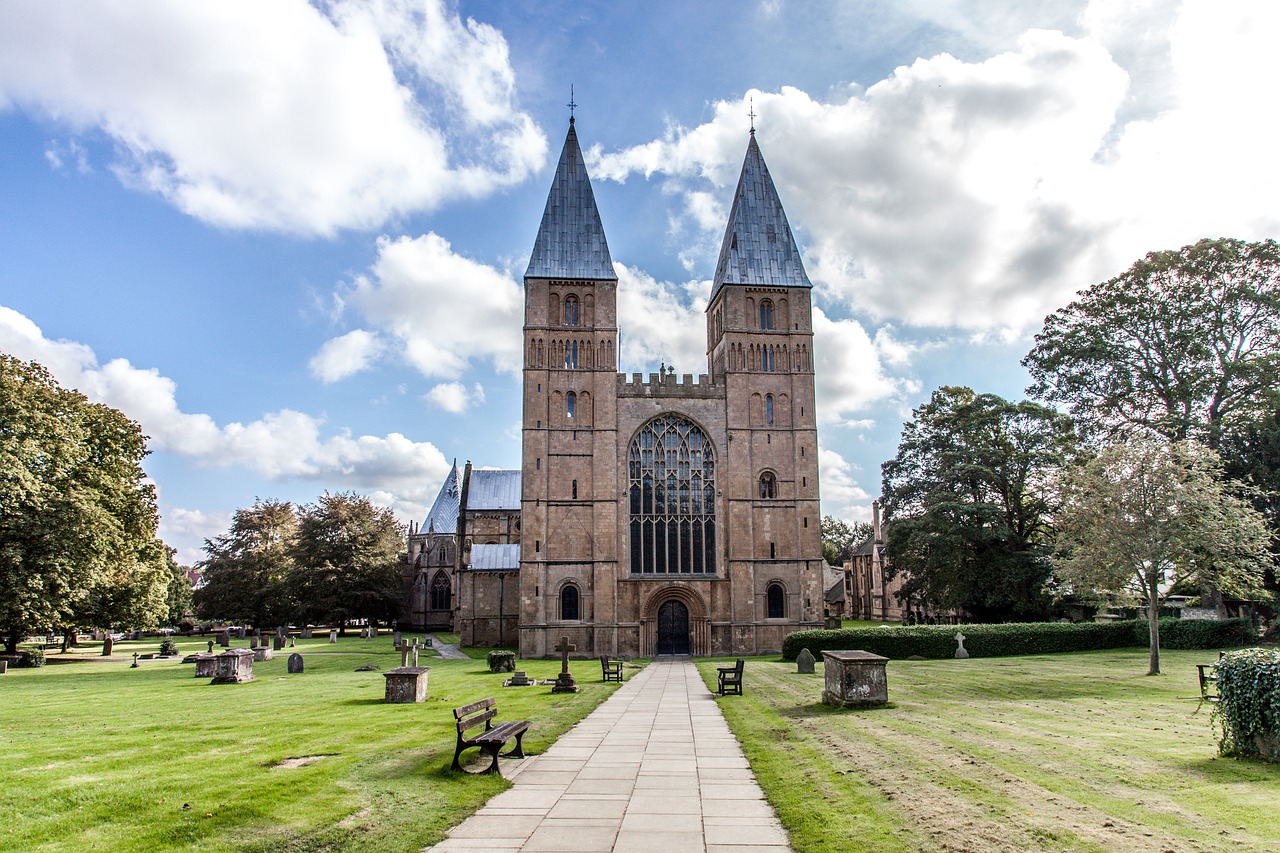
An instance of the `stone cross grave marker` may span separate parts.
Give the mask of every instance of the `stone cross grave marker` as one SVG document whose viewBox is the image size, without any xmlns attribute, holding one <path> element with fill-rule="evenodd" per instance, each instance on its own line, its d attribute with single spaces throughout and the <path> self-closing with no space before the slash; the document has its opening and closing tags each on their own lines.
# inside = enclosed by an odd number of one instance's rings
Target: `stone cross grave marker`
<svg viewBox="0 0 1280 853">
<path fill-rule="evenodd" d="M 414 638 L 411 648 L 411 665 L 415 667 L 419 666 L 419 648 L 418 639 Z"/>
<path fill-rule="evenodd" d="M 212 654 L 214 645 L 214 641 L 212 639 L 208 641 L 208 648 L 207 653 Z"/>
<path fill-rule="evenodd" d="M 579 688 L 569 670 L 569 653 L 577 649 L 576 644 L 570 643 L 568 637 L 564 635 L 560 644 L 555 647 L 555 651 L 561 652 L 562 658 L 562 669 L 552 688 L 552 693 L 578 692 Z"/>
<path fill-rule="evenodd" d="M 815 660 L 809 649 L 804 648 L 797 657 L 797 673 L 806 674 L 813 674 L 815 671 Z"/>
<path fill-rule="evenodd" d="M 957 659 L 967 659 L 970 657 L 969 653 L 964 646 L 964 641 L 966 638 L 961 632 L 957 632 L 954 638 L 958 641 L 958 648 L 955 653 L 954 657 Z"/>
</svg>

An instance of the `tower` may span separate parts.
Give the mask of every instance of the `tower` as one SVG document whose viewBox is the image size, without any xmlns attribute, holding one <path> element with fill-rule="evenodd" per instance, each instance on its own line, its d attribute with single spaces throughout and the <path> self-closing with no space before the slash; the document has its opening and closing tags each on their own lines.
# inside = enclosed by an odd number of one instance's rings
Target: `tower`
<svg viewBox="0 0 1280 853">
<path fill-rule="evenodd" d="M 616 436 L 617 280 L 572 117 L 525 276 L 521 521 L 523 529 L 520 559 L 520 653 L 527 657 L 545 657 L 556 640 L 547 622 L 617 624 L 612 583 L 617 570 L 617 500 L 611 473 L 617 469 Z M 574 639 L 598 647 L 594 634 Z"/>
</svg>

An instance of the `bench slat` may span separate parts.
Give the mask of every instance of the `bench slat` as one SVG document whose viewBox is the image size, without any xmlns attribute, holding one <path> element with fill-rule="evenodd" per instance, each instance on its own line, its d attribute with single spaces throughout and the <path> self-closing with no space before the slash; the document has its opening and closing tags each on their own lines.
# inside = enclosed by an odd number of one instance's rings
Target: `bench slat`
<svg viewBox="0 0 1280 853">
<path fill-rule="evenodd" d="M 485 724 L 497 715 L 496 707 L 464 719 L 458 719 L 457 726 L 460 735 L 473 728 Z"/>
<path fill-rule="evenodd" d="M 459 708 L 454 709 L 455 718 L 460 719 L 474 712 L 483 708 L 493 708 L 496 704 L 496 699 L 493 697 L 489 697 Z"/>
</svg>

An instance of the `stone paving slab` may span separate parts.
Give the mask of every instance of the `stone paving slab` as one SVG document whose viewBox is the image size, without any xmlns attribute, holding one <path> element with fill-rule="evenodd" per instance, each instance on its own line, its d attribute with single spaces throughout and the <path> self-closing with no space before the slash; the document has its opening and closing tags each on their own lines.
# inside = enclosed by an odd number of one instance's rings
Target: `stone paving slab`
<svg viewBox="0 0 1280 853">
<path fill-rule="evenodd" d="M 502 764 L 514 787 L 492 798 L 485 807 L 449 832 L 449 838 L 429 849 L 428 853 L 484 850 L 501 853 L 792 853 L 787 836 L 750 770 L 715 701 L 689 660 L 662 660 L 651 663 L 540 756 Z"/>
</svg>

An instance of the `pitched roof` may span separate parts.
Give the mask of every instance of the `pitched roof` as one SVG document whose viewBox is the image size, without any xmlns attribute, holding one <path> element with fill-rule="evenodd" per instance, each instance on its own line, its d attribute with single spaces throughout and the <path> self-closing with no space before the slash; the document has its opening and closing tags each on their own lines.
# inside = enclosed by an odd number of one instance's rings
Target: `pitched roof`
<svg viewBox="0 0 1280 853">
<path fill-rule="evenodd" d="M 780 200 L 755 138 L 752 132 L 737 187 L 713 281 L 712 301 L 724 284 L 750 284 L 774 287 L 811 287 Z"/>
<path fill-rule="evenodd" d="M 467 510 L 519 510 L 521 506 L 521 470 L 473 470 L 468 485 Z"/>
<path fill-rule="evenodd" d="M 485 544 L 477 543 L 472 545 L 471 552 L 471 558 L 468 568 L 472 571 L 507 571 L 518 570 L 520 565 L 520 544 Z"/>
<path fill-rule="evenodd" d="M 582 157 L 574 126 L 571 120 L 525 277 L 530 278 L 568 278 L 616 281 L 616 277 L 589 178 Z"/>
<path fill-rule="evenodd" d="M 461 474 L 455 461 L 452 469 L 445 479 L 433 505 L 421 527 L 421 531 L 439 533 L 456 533 L 461 493 Z"/>
</svg>

